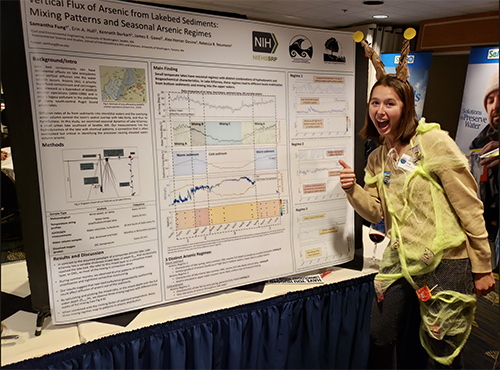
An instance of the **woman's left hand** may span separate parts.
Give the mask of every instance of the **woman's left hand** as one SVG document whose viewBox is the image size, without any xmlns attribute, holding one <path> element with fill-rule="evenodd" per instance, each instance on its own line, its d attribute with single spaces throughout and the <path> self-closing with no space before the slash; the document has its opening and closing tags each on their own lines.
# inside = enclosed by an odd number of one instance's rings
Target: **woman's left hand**
<svg viewBox="0 0 500 370">
<path fill-rule="evenodd" d="M 494 276 L 492 272 L 488 273 L 474 273 L 474 280 L 476 291 L 476 295 L 479 297 L 483 296 L 487 294 L 495 289 L 495 280 Z"/>
</svg>

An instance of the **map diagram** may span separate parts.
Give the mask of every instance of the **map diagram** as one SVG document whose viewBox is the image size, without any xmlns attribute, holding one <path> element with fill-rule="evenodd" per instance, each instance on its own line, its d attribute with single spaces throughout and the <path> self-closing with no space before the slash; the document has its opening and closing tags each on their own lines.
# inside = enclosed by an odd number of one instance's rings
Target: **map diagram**
<svg viewBox="0 0 500 370">
<path fill-rule="evenodd" d="M 101 90 L 102 102 L 121 102 L 146 103 L 146 78 L 145 69 L 137 68 L 131 68 L 104 66 L 100 66 L 99 70 L 100 74 Z"/>
</svg>

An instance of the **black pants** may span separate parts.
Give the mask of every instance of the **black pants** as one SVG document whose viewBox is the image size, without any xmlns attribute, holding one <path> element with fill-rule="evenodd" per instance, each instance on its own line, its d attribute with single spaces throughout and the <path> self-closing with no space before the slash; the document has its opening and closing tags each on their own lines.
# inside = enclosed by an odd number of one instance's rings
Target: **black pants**
<svg viewBox="0 0 500 370">
<path fill-rule="evenodd" d="M 419 302 L 414 289 L 403 277 L 391 285 L 385 293 L 385 299 L 378 303 L 375 296 L 372 307 L 370 333 L 370 346 L 369 369 L 427 369 L 428 355 L 420 343 L 419 334 L 420 321 Z"/>
</svg>

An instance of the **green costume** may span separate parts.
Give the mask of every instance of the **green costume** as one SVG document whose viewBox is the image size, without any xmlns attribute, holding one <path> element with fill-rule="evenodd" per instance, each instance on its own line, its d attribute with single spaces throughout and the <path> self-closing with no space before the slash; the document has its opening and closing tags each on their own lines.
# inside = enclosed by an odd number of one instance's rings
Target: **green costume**
<svg viewBox="0 0 500 370">
<path fill-rule="evenodd" d="M 475 296 L 447 289 L 445 282 L 432 286 L 425 287 L 423 278 L 436 269 L 442 259 L 456 259 L 469 258 L 475 273 L 491 272 L 489 245 L 483 217 L 483 206 L 477 195 L 477 184 L 470 173 L 467 160 L 451 138 L 435 124 L 427 123 L 422 119 L 419 123 L 416 135 L 400 158 L 395 151 L 388 151 L 384 144 L 370 154 L 365 171 L 365 188 L 356 185 L 346 190 L 349 201 L 355 210 L 364 218 L 371 222 L 378 222 L 384 218 L 390 243 L 384 252 L 379 271 L 375 279 L 375 287 L 379 301 L 383 299 L 384 293 L 391 284 L 403 276 L 420 295 L 422 324 L 420 333 L 421 343 L 431 357 L 443 364 L 450 364 L 464 345 L 470 332 L 475 306 Z M 455 279 L 452 274 L 448 279 Z"/>
</svg>

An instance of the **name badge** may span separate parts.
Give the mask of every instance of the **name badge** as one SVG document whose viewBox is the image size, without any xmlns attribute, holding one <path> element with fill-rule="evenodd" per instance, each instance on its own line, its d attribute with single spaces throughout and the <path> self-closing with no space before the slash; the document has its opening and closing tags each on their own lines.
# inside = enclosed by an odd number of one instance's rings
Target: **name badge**
<svg viewBox="0 0 500 370">
<path fill-rule="evenodd" d="M 416 166 L 412 159 L 409 155 L 405 154 L 403 154 L 399 162 L 398 163 L 398 168 L 400 168 L 406 171 L 412 171 Z"/>
</svg>

